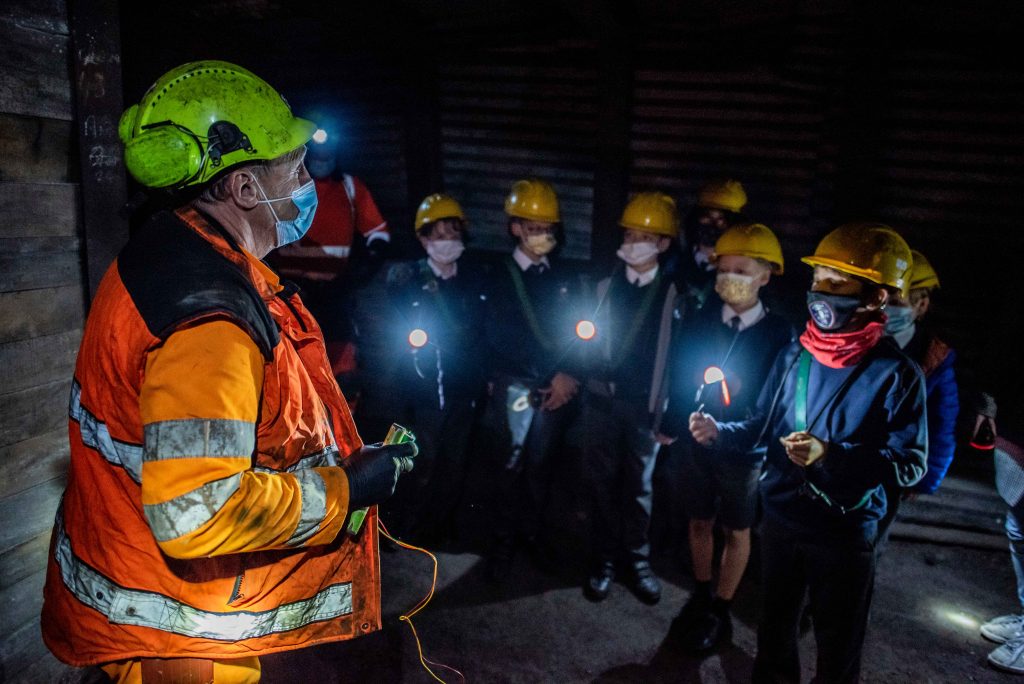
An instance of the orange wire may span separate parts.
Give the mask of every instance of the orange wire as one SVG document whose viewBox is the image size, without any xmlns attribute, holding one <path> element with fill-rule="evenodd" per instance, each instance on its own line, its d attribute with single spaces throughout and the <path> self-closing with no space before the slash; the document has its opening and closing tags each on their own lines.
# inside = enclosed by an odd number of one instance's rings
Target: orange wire
<svg viewBox="0 0 1024 684">
<path fill-rule="evenodd" d="M 442 679 L 429 667 L 428 663 L 455 673 L 464 683 L 467 679 L 459 670 L 441 663 L 437 663 L 425 658 L 419 636 L 411 618 L 425 608 L 433 598 L 437 582 L 438 562 L 436 556 L 426 549 L 408 544 L 391 536 L 383 522 L 378 517 L 378 528 L 382 535 L 400 547 L 420 552 L 428 556 L 433 563 L 432 585 L 427 595 L 417 603 L 411 611 L 399 616 L 399 620 L 408 623 L 416 643 L 419 659 L 422 666 L 435 680 L 444 684 L 448 684 Z"/>
</svg>

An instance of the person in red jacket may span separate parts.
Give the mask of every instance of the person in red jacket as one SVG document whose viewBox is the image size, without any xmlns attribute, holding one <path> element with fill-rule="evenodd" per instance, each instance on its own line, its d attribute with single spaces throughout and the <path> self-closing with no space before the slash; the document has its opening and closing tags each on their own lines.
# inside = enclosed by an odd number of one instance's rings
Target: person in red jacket
<svg viewBox="0 0 1024 684">
<path fill-rule="evenodd" d="M 319 203 L 311 228 L 299 241 L 279 248 L 271 258 L 281 275 L 297 284 L 308 306 L 322 326 L 333 371 L 352 400 L 357 393 L 354 383 L 357 366 L 357 337 L 353 319 L 355 313 L 351 305 L 351 292 L 372 278 L 389 252 L 391 238 L 388 226 L 363 180 L 339 170 L 337 143 L 325 130 L 319 128 L 307 149 L 306 166 L 314 181 Z M 360 254 L 360 269 L 352 258 L 358 234 L 365 240 L 366 254 Z"/>
</svg>

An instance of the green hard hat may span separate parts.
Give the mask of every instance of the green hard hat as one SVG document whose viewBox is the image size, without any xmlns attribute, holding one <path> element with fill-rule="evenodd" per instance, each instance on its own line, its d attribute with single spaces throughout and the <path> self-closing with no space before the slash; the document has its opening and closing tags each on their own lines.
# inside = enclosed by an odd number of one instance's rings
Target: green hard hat
<svg viewBox="0 0 1024 684">
<path fill-rule="evenodd" d="M 315 123 L 294 116 L 289 105 L 279 93 L 259 77 L 239 66 L 221 61 L 199 61 L 182 65 L 166 73 L 151 86 L 140 102 L 124 111 L 119 124 L 119 136 L 125 147 L 125 164 L 132 176 L 146 187 L 176 189 L 204 184 L 222 171 L 242 163 L 275 159 L 305 144 L 316 129 Z"/>
</svg>

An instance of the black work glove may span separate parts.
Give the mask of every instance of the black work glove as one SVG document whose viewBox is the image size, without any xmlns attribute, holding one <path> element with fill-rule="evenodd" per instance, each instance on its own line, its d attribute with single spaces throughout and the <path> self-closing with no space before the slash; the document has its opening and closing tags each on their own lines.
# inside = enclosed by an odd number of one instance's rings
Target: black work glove
<svg viewBox="0 0 1024 684">
<path fill-rule="evenodd" d="M 349 485 L 349 509 L 354 510 L 383 502 L 394 493 L 399 476 L 413 469 L 413 460 L 418 452 L 417 444 L 413 441 L 400 444 L 386 445 L 379 444 L 366 445 L 346 459 L 342 465 L 347 474 Z"/>
</svg>

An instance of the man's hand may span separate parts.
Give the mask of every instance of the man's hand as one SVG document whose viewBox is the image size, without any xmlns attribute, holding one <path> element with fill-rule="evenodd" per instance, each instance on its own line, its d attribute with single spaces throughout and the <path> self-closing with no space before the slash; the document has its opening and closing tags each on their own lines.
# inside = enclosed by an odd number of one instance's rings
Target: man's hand
<svg viewBox="0 0 1024 684">
<path fill-rule="evenodd" d="M 711 446 L 718 437 L 719 431 L 716 423 L 710 415 L 702 412 L 695 412 L 690 414 L 689 419 L 689 430 L 695 441 L 699 444 L 706 447 Z"/>
<path fill-rule="evenodd" d="M 559 372 L 554 375 L 549 386 L 539 390 L 545 397 L 541 404 L 542 409 L 550 411 L 556 410 L 566 404 L 574 397 L 578 390 L 579 386 L 579 382 L 574 378 L 563 372 Z"/>
<path fill-rule="evenodd" d="M 393 494 L 400 475 L 413 469 L 413 460 L 418 452 L 417 444 L 413 441 L 400 444 L 386 445 L 377 444 L 364 446 L 344 461 L 342 466 L 348 476 L 349 488 L 349 508 L 352 510 L 383 502 Z"/>
<path fill-rule="evenodd" d="M 674 443 L 678 439 L 675 437 L 670 437 L 660 432 L 655 434 L 655 440 L 659 445 L 668 446 Z"/>
<path fill-rule="evenodd" d="M 807 467 L 822 459 L 827 455 L 829 444 L 806 432 L 793 432 L 779 440 L 784 447 L 788 458 L 795 464 L 802 467 Z"/>
</svg>

